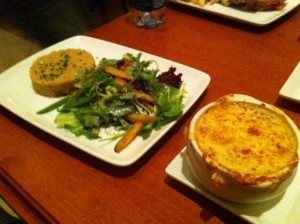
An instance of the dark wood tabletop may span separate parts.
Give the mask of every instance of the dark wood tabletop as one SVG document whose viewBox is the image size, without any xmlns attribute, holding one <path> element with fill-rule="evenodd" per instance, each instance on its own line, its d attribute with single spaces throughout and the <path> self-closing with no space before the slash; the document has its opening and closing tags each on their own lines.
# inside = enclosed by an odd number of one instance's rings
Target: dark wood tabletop
<svg viewBox="0 0 300 224">
<path fill-rule="evenodd" d="M 168 59 L 208 73 L 212 80 L 207 89 L 192 108 L 181 118 L 175 126 L 138 161 L 127 167 L 116 167 L 93 157 L 29 124 L 0 105 L 0 171 L 1 175 L 0 192 L 19 214 L 29 223 L 196 223 L 246 223 L 242 219 L 167 175 L 165 169 L 187 143 L 185 132 L 192 117 L 200 108 L 226 94 L 237 93 L 249 95 L 280 108 L 300 126 L 300 105 L 279 97 L 279 91 L 300 60 L 300 15 L 298 8 L 268 26 L 259 27 L 245 24 L 180 6 L 168 4 L 166 23 L 161 27 L 153 29 L 136 28 L 131 22 L 129 13 L 88 33 L 87 35 L 119 44 Z"/>
</svg>

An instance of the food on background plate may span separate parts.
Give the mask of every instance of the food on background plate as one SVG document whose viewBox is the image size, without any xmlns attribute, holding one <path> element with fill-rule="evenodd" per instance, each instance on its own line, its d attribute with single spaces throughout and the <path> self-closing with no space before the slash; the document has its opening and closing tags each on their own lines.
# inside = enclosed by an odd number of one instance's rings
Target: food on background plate
<svg viewBox="0 0 300 224">
<path fill-rule="evenodd" d="M 297 164 L 298 160 L 297 151 L 298 143 L 294 131 L 283 115 L 271 109 L 267 108 L 264 104 L 258 105 L 246 102 L 233 102 L 225 99 L 220 100 L 217 104 L 207 109 L 203 115 L 197 120 L 195 135 L 197 143 L 203 154 L 203 157 L 210 161 L 213 167 L 217 167 L 229 175 L 234 176 L 235 180 L 244 184 L 260 184 L 261 182 L 270 181 L 274 183 L 280 182 Z"/>
<path fill-rule="evenodd" d="M 203 7 L 207 4 L 211 4 L 220 3 L 224 5 L 225 6 L 237 7 L 250 11 L 269 11 L 280 10 L 284 7 L 285 3 L 285 0 L 182 0 L 184 1 L 191 2 L 202 7 Z"/>
<path fill-rule="evenodd" d="M 193 169 L 200 169 L 197 165 L 202 164 L 202 174 L 206 172 L 206 177 L 200 174 L 200 178 L 206 179 L 206 187 L 216 193 L 220 196 L 232 201 L 245 202 L 264 200 L 271 197 L 273 193 L 280 194 L 282 189 L 289 184 L 293 175 L 296 171 L 299 158 L 298 152 L 299 146 L 297 129 L 290 119 L 279 109 L 261 102 L 260 103 L 241 100 L 233 100 L 236 98 L 230 96 L 226 96 L 219 99 L 199 112 L 193 119 L 190 129 L 189 160 L 192 160 L 191 165 Z"/>
<path fill-rule="evenodd" d="M 76 73 L 81 70 L 85 70 L 92 71 L 95 67 L 95 60 L 93 56 L 88 52 L 84 50 L 80 49 L 66 49 L 64 50 L 54 51 L 47 55 L 41 57 L 36 60 L 32 65 L 30 69 L 30 78 L 32 82 L 32 86 L 37 93 L 46 96 L 55 97 L 67 95 L 71 93 L 74 89 L 74 84 L 77 82 Z"/>
<path fill-rule="evenodd" d="M 155 61 L 145 61 L 141 60 L 141 52 L 137 56 L 127 53 L 120 59 L 112 59 L 102 58 L 99 63 L 93 71 L 89 72 L 82 70 L 76 73 L 77 81 L 74 86 L 75 90 L 68 96 L 62 99 L 38 112 L 38 114 L 42 114 L 57 108 L 59 113 L 56 117 L 55 122 L 59 127 L 67 129 L 77 136 L 84 136 L 90 139 L 111 140 L 120 139 L 115 148 L 115 152 L 120 152 L 134 140 L 138 134 L 144 139 L 148 138 L 153 130 L 158 130 L 165 125 L 179 118 L 183 112 L 184 105 L 183 100 L 185 93 L 185 86 L 181 79 L 182 74 L 175 74 L 177 68 L 171 67 L 168 71 L 160 72 Z M 152 64 L 156 68 L 149 68 Z"/>
</svg>

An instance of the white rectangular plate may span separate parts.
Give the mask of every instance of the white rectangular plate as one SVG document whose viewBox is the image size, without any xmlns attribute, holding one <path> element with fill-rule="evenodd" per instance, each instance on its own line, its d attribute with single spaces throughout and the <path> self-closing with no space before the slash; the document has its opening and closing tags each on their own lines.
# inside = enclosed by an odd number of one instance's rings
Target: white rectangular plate
<svg viewBox="0 0 300 224">
<path fill-rule="evenodd" d="M 243 11 L 236 8 L 223 6 L 222 4 L 216 3 L 211 5 L 207 4 L 203 7 L 194 4 L 183 0 L 169 0 L 172 2 L 189 7 L 208 13 L 213 14 L 224 17 L 234 20 L 253 25 L 258 26 L 264 26 L 269 24 L 273 22 L 286 14 L 295 8 L 300 4 L 300 0 L 286 0 L 286 4 L 282 10 L 278 11 L 253 12 L 247 11 Z"/>
<path fill-rule="evenodd" d="M 54 122 L 57 111 L 53 111 L 43 115 L 37 115 L 36 112 L 45 107 L 58 100 L 57 98 L 51 98 L 42 96 L 35 93 L 32 87 L 29 72 L 30 67 L 35 60 L 39 57 L 47 54 L 55 50 L 70 48 L 78 48 L 88 50 L 96 59 L 96 63 L 104 57 L 115 59 L 121 59 L 124 54 L 129 53 L 136 55 L 140 51 L 98 39 L 82 36 L 76 36 L 58 43 L 28 58 L 7 70 L 0 75 L 0 104 L 20 117 L 48 133 L 100 159 L 117 166 L 127 166 L 135 162 L 153 146 L 176 122 L 173 122 L 163 127 L 161 130 L 153 132 L 149 138 L 143 141 L 140 136 L 124 150 L 120 153 L 114 153 L 114 147 L 117 141 L 109 141 L 89 140 L 84 137 L 78 137 L 62 129 L 57 128 Z M 166 71 L 172 66 L 176 68 L 176 73 L 182 73 L 182 79 L 186 86 L 187 93 L 183 103 L 185 104 L 184 113 L 193 105 L 210 83 L 210 76 L 203 72 L 183 65 L 175 62 L 142 52 L 142 60 L 155 60 L 158 64 L 160 71 Z"/>
<path fill-rule="evenodd" d="M 295 102 L 300 103 L 300 61 L 292 73 L 289 77 L 288 79 L 282 87 L 279 92 L 279 95 L 290 100 Z"/>
<path fill-rule="evenodd" d="M 220 198 L 215 196 L 206 190 L 196 178 L 193 175 L 187 163 L 185 152 L 185 147 L 173 160 L 166 169 L 166 173 L 175 179 L 201 194 L 202 195 L 233 213 L 234 214 L 251 223 L 258 224 L 280 224 L 284 223 L 295 224 L 300 224 L 300 217 L 299 213 L 300 209 L 300 187 L 300 172 L 298 171 L 295 178 L 292 183 L 283 195 L 271 200 L 270 201 L 252 204 L 245 204 L 235 203 L 220 199 Z"/>
</svg>

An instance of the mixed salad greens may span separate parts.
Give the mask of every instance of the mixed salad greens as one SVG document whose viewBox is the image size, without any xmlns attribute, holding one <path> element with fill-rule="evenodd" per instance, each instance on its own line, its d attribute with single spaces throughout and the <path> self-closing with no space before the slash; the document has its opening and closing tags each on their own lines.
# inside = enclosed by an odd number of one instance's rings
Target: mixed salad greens
<svg viewBox="0 0 300 224">
<path fill-rule="evenodd" d="M 145 139 L 150 135 L 153 130 L 158 130 L 163 126 L 175 120 L 182 115 L 184 106 L 183 99 L 186 92 L 185 87 L 181 79 L 182 74 L 175 75 L 176 68 L 172 67 L 168 70 L 159 74 L 158 64 L 154 61 L 145 61 L 141 60 L 142 53 L 137 54 L 137 56 L 127 53 L 120 59 L 110 59 L 104 58 L 100 60 L 99 64 L 93 72 L 80 71 L 76 74 L 78 81 L 75 85 L 75 89 L 73 93 L 52 105 L 38 112 L 39 115 L 55 108 L 59 112 L 55 120 L 57 125 L 70 131 L 77 136 L 83 135 L 90 139 L 94 139 L 103 138 L 99 134 L 100 129 L 112 127 L 115 131 L 110 135 L 110 139 L 116 139 L 122 136 L 133 124 L 128 117 L 129 114 L 142 114 L 147 115 L 153 118 L 150 122 L 146 122 L 141 129 L 138 134 Z M 114 74 L 116 72 L 126 76 L 124 77 Z M 149 68 L 152 64 L 156 65 L 154 69 Z"/>
</svg>

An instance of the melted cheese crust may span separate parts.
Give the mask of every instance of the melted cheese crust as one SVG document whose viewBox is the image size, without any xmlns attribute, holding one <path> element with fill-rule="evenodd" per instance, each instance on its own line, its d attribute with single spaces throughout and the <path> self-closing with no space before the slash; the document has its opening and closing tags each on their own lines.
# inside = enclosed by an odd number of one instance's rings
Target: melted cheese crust
<svg viewBox="0 0 300 224">
<path fill-rule="evenodd" d="M 291 170 L 297 166 L 298 158 L 297 150 L 298 146 L 297 139 L 293 130 L 283 114 L 268 108 L 263 104 L 259 105 L 243 102 L 234 102 L 230 101 L 220 103 L 208 108 L 202 116 L 196 121 L 195 137 L 199 147 L 203 154 L 205 161 L 215 168 L 231 176 L 236 180 L 244 184 L 257 184 L 269 181 L 276 183 L 281 181 Z"/>
</svg>

